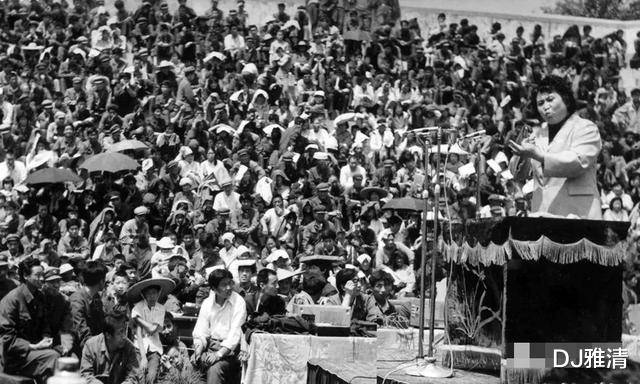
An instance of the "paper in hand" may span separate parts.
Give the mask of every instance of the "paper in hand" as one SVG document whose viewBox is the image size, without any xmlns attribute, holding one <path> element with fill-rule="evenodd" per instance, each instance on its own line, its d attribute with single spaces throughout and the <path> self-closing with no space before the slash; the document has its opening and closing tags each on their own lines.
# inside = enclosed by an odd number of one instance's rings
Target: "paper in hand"
<svg viewBox="0 0 640 384">
<path fill-rule="evenodd" d="M 522 189 L 523 194 L 525 194 L 525 195 L 533 192 L 534 190 L 534 183 L 533 179 L 529 179 L 525 184 Z"/>
<path fill-rule="evenodd" d="M 502 178 L 504 178 L 506 180 L 510 180 L 514 178 L 510 170 L 506 170 L 501 173 Z"/>
<path fill-rule="evenodd" d="M 458 168 L 461 177 L 468 177 L 476 173 L 475 167 L 474 167 L 473 163 L 468 163 Z"/>
</svg>

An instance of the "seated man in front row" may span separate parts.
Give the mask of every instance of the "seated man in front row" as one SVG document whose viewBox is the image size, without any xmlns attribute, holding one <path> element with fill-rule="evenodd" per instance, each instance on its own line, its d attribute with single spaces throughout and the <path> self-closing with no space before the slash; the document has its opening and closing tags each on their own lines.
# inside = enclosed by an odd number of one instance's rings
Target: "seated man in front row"
<svg viewBox="0 0 640 384">
<path fill-rule="evenodd" d="M 19 264 L 20 285 L 9 292 L 0 302 L 0 344 L 5 365 L 3 370 L 10 374 L 15 374 L 34 378 L 38 384 L 47 382 L 48 377 L 53 376 L 56 360 L 60 355 L 53 348 L 54 335 L 52 335 L 49 327 L 42 288 L 44 283 L 44 269 L 38 260 L 28 257 Z M 68 353 L 65 349 L 62 353 Z"/>
<path fill-rule="evenodd" d="M 374 298 L 361 292 L 360 284 L 358 281 L 358 274 L 356 270 L 348 268 L 339 271 L 336 277 L 336 283 L 338 287 L 338 293 L 327 298 L 321 303 L 325 305 L 340 305 L 352 308 L 352 320 L 375 322 L 381 325 L 384 321 L 384 317 Z"/>
<path fill-rule="evenodd" d="M 126 312 L 117 310 L 106 313 L 104 332 L 100 334 L 89 338 L 83 348 L 81 364 L 81 374 L 88 384 L 133 384 L 137 382 L 138 362 L 135 346 L 127 338 L 127 326 L 128 320 Z"/>
<path fill-rule="evenodd" d="M 212 294 L 203 301 L 193 332 L 194 350 L 191 360 L 194 365 L 198 364 L 207 371 L 207 384 L 239 384 L 241 379 L 241 366 L 238 356 L 242 334 L 242 326 L 245 322 L 247 315 L 246 304 L 242 296 L 233 290 L 233 275 L 227 269 L 216 269 L 209 274 L 208 281 Z"/>
</svg>

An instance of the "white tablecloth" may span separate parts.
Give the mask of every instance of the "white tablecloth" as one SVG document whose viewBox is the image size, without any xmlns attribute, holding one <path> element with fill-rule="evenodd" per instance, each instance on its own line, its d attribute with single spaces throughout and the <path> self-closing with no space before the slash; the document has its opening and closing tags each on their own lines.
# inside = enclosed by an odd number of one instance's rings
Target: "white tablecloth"
<svg viewBox="0 0 640 384">
<path fill-rule="evenodd" d="M 376 338 L 348 337 L 321 337 L 306 335 L 266 334 L 256 333 L 252 335 L 249 347 L 249 359 L 246 365 L 243 380 L 243 384 L 304 384 L 307 380 L 307 362 L 311 359 L 325 359 L 337 362 L 357 362 L 371 365 L 371 372 L 375 372 L 376 366 Z"/>
</svg>

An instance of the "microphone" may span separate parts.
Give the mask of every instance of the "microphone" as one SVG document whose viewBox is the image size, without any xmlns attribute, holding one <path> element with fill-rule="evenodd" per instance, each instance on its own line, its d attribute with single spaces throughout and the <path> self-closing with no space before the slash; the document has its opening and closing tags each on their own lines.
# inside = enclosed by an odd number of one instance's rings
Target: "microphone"
<svg viewBox="0 0 640 384">
<path fill-rule="evenodd" d="M 486 130 L 484 129 L 482 129 L 468 134 L 462 137 L 465 138 L 472 138 L 478 136 L 480 136 L 486 134 Z"/>
</svg>

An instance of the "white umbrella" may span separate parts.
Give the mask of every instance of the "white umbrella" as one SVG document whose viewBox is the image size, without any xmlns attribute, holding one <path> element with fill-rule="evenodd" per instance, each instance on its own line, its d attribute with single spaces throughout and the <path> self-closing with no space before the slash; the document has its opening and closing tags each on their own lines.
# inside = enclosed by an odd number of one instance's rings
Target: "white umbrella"
<svg viewBox="0 0 640 384">
<path fill-rule="evenodd" d="M 283 127 L 278 124 L 271 124 L 263 128 L 263 130 L 269 137 L 271 136 L 274 129 L 278 129 L 282 132 L 284 132 L 285 131 Z"/>
<path fill-rule="evenodd" d="M 214 51 L 210 53 L 202 60 L 206 63 L 210 61 L 214 58 L 216 58 L 221 61 L 222 61 L 226 60 L 226 56 L 222 53 L 220 52 Z"/>
</svg>

